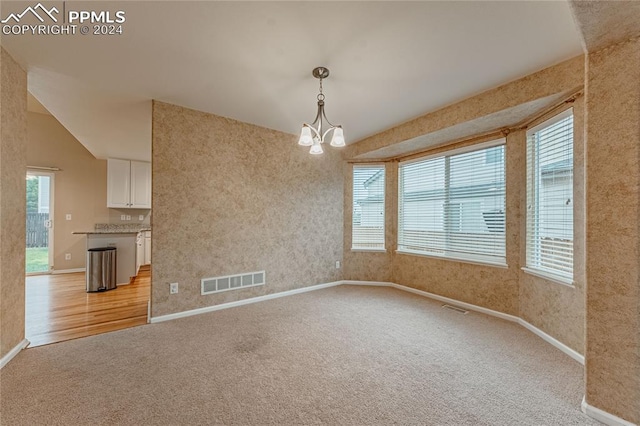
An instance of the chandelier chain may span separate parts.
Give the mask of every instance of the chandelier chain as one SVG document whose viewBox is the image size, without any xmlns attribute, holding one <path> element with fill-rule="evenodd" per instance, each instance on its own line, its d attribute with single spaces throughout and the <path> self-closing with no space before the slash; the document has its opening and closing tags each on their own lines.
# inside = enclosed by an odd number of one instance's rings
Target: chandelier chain
<svg viewBox="0 0 640 426">
<path fill-rule="evenodd" d="M 323 93 L 323 88 L 322 83 L 323 79 L 322 78 L 318 79 L 320 80 L 319 89 L 319 93 L 317 97 L 317 100 L 322 101 L 325 99 L 325 95 Z"/>
</svg>

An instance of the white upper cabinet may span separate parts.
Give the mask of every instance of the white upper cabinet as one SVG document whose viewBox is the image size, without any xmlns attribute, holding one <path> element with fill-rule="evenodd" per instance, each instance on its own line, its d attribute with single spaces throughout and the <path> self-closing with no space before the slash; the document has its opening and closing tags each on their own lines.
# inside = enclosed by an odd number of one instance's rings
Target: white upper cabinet
<svg viewBox="0 0 640 426">
<path fill-rule="evenodd" d="M 107 207 L 114 208 L 129 208 L 130 206 L 131 180 L 130 169 L 130 161 L 126 160 L 108 159 L 107 180 Z"/>
<path fill-rule="evenodd" d="M 107 207 L 112 208 L 126 208 L 151 209 L 151 163 L 145 162 L 115 159 L 108 159 L 107 182 Z"/>
<path fill-rule="evenodd" d="M 151 208 L 151 163 L 136 161 L 131 161 L 131 204 L 130 208 Z"/>
</svg>

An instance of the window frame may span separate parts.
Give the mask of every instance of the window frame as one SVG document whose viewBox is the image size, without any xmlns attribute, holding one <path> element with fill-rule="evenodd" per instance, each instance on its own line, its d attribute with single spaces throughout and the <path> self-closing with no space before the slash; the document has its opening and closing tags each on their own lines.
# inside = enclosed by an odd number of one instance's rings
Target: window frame
<svg viewBox="0 0 640 426">
<path fill-rule="evenodd" d="M 527 129 L 526 134 L 526 173 L 525 190 L 526 194 L 525 211 L 525 233 L 524 237 L 525 253 L 525 266 L 521 268 L 525 273 L 542 278 L 546 280 L 571 287 L 575 287 L 575 216 L 574 212 L 575 206 L 575 184 L 574 180 L 575 162 L 575 115 L 573 107 L 569 107 Z M 532 251 L 541 252 L 542 250 L 539 246 L 535 248 L 530 247 L 534 239 L 530 236 L 532 215 L 529 205 L 535 203 L 535 211 L 534 218 L 539 218 L 540 205 L 539 198 L 540 189 L 537 177 L 541 174 L 541 170 L 533 169 L 531 163 L 535 157 L 539 157 L 538 148 L 531 146 L 532 138 L 535 134 L 556 124 L 568 118 L 572 116 L 571 143 L 571 218 L 572 223 L 571 250 L 571 276 L 558 270 L 541 267 L 540 263 L 536 264 L 530 263 Z M 534 190 L 529 189 L 532 182 L 535 186 Z"/>
<path fill-rule="evenodd" d="M 479 265 L 503 268 L 508 268 L 506 260 L 506 189 L 507 185 L 506 166 L 507 161 L 506 154 L 506 138 L 502 137 L 460 148 L 456 148 L 434 154 L 423 156 L 409 160 L 400 162 L 398 166 L 398 188 L 397 201 L 398 205 L 397 232 L 397 248 L 395 252 L 399 254 L 419 256 Z M 482 254 L 457 255 L 449 253 L 441 254 L 419 250 L 403 248 L 400 243 L 403 230 L 401 226 L 403 205 L 402 193 L 403 185 L 403 181 L 402 168 L 407 165 L 418 162 L 422 162 L 439 158 L 452 157 L 462 154 L 485 150 L 500 146 L 502 146 L 504 151 L 503 157 L 504 211 L 504 224 L 505 228 L 503 233 L 504 243 L 504 252 L 503 256 L 482 255 Z M 451 180 L 450 169 L 447 167 L 444 173 L 450 176 L 445 180 Z M 446 202 L 448 204 L 458 202 L 449 198 Z M 443 212 L 443 220 L 445 216 L 445 212 Z"/>
</svg>

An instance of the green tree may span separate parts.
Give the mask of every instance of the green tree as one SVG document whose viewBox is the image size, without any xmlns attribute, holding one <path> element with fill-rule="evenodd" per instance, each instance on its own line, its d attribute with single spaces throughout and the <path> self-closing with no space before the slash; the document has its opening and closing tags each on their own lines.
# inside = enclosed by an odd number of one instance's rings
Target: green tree
<svg viewBox="0 0 640 426">
<path fill-rule="evenodd" d="M 27 212 L 33 213 L 38 211 L 38 177 L 31 177 L 27 178 L 26 187 Z"/>
</svg>

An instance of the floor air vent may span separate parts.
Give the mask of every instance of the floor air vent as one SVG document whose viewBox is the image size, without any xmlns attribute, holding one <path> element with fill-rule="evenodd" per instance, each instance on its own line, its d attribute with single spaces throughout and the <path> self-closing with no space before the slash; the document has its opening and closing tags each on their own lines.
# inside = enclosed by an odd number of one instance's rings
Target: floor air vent
<svg viewBox="0 0 640 426">
<path fill-rule="evenodd" d="M 447 309 L 455 311 L 463 314 L 467 314 L 468 312 L 467 310 L 454 306 L 446 304 L 445 303 L 442 307 Z"/>
<path fill-rule="evenodd" d="M 203 295 L 244 288 L 264 285 L 266 281 L 265 277 L 266 277 L 265 271 L 257 271 L 233 275 L 209 278 L 205 278 L 201 280 L 201 295 Z"/>
</svg>

